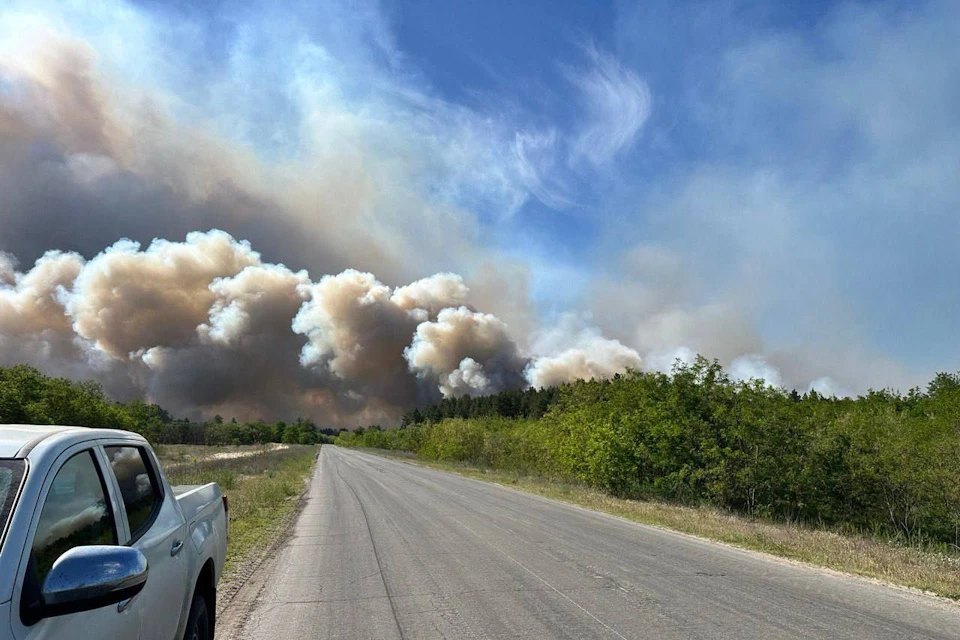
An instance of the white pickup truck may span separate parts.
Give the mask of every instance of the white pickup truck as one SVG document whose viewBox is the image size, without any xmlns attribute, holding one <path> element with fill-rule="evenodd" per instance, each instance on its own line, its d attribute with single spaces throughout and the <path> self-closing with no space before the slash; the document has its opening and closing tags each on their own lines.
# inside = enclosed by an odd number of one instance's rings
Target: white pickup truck
<svg viewBox="0 0 960 640">
<path fill-rule="evenodd" d="M 227 531 L 227 503 L 216 483 L 194 487 L 170 487 L 150 446 L 142 436 L 124 431 L 54 426 L 0 425 L 0 640 L 90 638 L 117 639 L 209 640 L 214 637 L 216 589 L 224 563 Z"/>
</svg>

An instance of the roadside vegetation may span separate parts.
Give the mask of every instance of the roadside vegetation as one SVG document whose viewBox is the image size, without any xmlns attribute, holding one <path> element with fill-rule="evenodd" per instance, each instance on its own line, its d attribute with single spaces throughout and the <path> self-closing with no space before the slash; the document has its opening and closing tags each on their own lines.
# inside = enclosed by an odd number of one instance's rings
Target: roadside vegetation
<svg viewBox="0 0 960 640">
<path fill-rule="evenodd" d="M 160 445 L 157 450 L 164 472 L 172 485 L 187 485 L 217 482 L 228 498 L 230 525 L 228 551 L 223 580 L 228 583 L 245 574 L 249 564 L 256 561 L 282 536 L 304 490 L 318 450 L 315 446 L 296 445 L 247 447 L 185 447 Z"/>
<path fill-rule="evenodd" d="M 330 441 L 337 431 L 319 429 L 310 419 L 298 418 L 290 422 L 280 421 L 275 422 L 226 420 L 220 416 L 203 422 L 175 418 L 167 411 L 158 405 L 136 400 L 126 403 L 116 402 L 107 397 L 98 383 L 91 381 L 78 382 L 47 376 L 26 364 L 10 367 L 0 367 L 0 424 L 54 424 L 121 429 L 140 433 L 153 444 L 250 445 L 270 442 L 311 445 Z"/>
<path fill-rule="evenodd" d="M 671 375 L 631 372 L 608 381 L 578 382 L 560 387 L 540 419 L 492 415 L 425 420 L 397 430 L 368 429 L 340 434 L 336 444 L 412 452 L 423 461 L 463 464 L 500 473 L 540 492 L 624 515 L 643 514 L 638 519 L 791 557 L 960 597 L 960 380 L 959 375 L 939 374 L 924 390 L 871 392 L 856 399 L 838 399 L 771 388 L 761 381 L 733 382 L 717 363 L 700 359 L 691 366 L 679 364 Z"/>
</svg>

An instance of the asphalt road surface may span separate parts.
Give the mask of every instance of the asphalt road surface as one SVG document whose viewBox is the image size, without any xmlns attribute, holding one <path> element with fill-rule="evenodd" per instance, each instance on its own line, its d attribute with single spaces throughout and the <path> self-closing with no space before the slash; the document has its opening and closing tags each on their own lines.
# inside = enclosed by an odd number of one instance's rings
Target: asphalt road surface
<svg viewBox="0 0 960 640">
<path fill-rule="evenodd" d="M 960 638 L 960 606 L 859 580 L 838 576 L 644 526 L 482 482 L 350 450 L 324 446 L 305 509 L 290 540 L 279 553 L 241 631 L 242 637 L 269 640 L 308 638 L 389 639 L 396 638 L 804 638 Z"/>
</svg>

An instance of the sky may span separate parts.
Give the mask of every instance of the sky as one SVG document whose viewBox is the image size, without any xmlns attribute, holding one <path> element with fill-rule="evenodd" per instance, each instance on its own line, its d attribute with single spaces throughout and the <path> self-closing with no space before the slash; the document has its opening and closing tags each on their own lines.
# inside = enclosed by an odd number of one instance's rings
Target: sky
<svg viewBox="0 0 960 640">
<path fill-rule="evenodd" d="M 960 366 L 953 325 L 960 312 L 960 47 L 960 5 L 955 2 L 494 2 L 414 1 L 244 2 L 12 0 L 0 14 L 0 365 L 26 361 L 52 374 L 96 378 L 116 397 L 146 397 L 193 416 L 229 411 L 248 417 L 298 411 L 336 423 L 395 419 L 403 409 L 441 397 L 611 374 L 630 368 L 665 371 L 697 354 L 719 359 L 734 377 L 830 394 L 855 395 L 872 388 L 907 389 Z M 270 371 L 274 381 L 262 390 L 256 371 Z"/>
</svg>

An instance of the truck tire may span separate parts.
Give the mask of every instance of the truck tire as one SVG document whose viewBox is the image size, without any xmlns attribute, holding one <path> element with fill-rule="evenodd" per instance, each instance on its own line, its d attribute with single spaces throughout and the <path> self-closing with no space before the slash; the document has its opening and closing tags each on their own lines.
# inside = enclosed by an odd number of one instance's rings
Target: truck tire
<svg viewBox="0 0 960 640">
<path fill-rule="evenodd" d="M 211 621 L 206 600 L 201 594 L 195 593 L 193 597 L 186 628 L 184 636 L 184 640 L 213 640 Z"/>
</svg>

